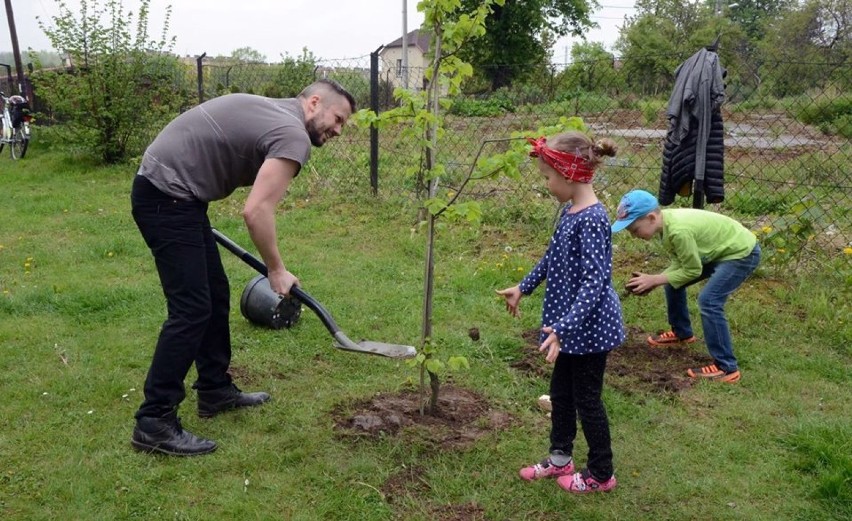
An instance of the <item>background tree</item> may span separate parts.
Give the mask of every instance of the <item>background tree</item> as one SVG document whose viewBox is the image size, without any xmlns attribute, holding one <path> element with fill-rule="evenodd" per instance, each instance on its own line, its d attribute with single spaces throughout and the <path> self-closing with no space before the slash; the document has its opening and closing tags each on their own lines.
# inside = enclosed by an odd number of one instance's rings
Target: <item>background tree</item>
<svg viewBox="0 0 852 521">
<path fill-rule="evenodd" d="M 506 0 L 503 5 L 495 5 L 485 21 L 485 35 L 469 42 L 459 49 L 460 58 L 473 65 L 475 70 L 486 78 L 492 91 L 509 86 L 516 80 L 523 79 L 536 71 L 546 67 L 549 63 L 552 44 L 556 38 L 571 34 L 579 37 L 587 29 L 596 25 L 590 20 L 591 10 L 599 4 L 594 0 Z M 462 5 L 468 13 L 479 5 L 480 0 L 462 0 Z"/>
<path fill-rule="evenodd" d="M 722 15 L 740 26 L 749 40 L 753 45 L 763 39 L 769 26 L 784 13 L 796 7 L 798 0 L 730 0 L 722 4 Z M 735 7 L 727 7 L 735 3 Z M 707 0 L 714 3 L 714 0 Z"/>
<path fill-rule="evenodd" d="M 723 15 L 727 10 L 717 14 L 715 0 L 709 0 L 704 3 L 692 3 L 686 0 L 637 0 L 637 13 L 627 19 L 615 44 L 624 64 L 624 72 L 631 90 L 639 94 L 657 96 L 667 94 L 675 70 L 684 59 L 701 49 L 716 43 L 723 67 L 746 62 L 751 58 L 743 30 L 738 23 Z"/>
<path fill-rule="evenodd" d="M 614 68 L 615 60 L 614 55 L 606 51 L 602 43 L 594 42 L 592 43 L 577 43 L 572 46 L 571 55 L 571 63 L 560 75 L 560 85 L 571 90 L 581 90 L 587 92 L 599 92 L 606 93 L 619 90 L 621 77 Z"/>
<path fill-rule="evenodd" d="M 240 47 L 231 52 L 230 57 L 232 61 L 244 63 L 266 63 L 266 56 L 260 52 L 250 47 Z"/>
<path fill-rule="evenodd" d="M 778 71 L 777 63 L 785 63 L 784 70 L 763 79 L 765 88 L 772 94 L 779 97 L 799 94 L 830 81 L 834 82 L 848 90 L 852 83 L 848 74 L 848 68 L 836 67 L 848 62 L 852 56 L 852 3 L 848 0 L 810 0 L 804 4 L 784 13 L 766 27 L 766 36 L 760 43 L 761 51 L 770 69 Z"/>
<path fill-rule="evenodd" d="M 38 22 L 54 48 L 70 57 L 75 69 L 74 73 L 47 72 L 33 76 L 39 95 L 65 123 L 60 128 L 63 137 L 97 155 L 104 161 L 110 163 L 121 161 L 145 144 L 152 131 L 177 111 L 181 81 L 177 59 L 168 53 L 174 45 L 174 38 L 167 37 L 171 9 L 167 9 L 164 25 L 159 41 L 149 39 L 148 26 L 149 0 L 140 0 L 136 14 L 125 10 L 120 0 L 81 0 L 79 10 L 73 12 L 62 0 L 57 0 L 59 15 L 52 17 L 52 23 Z"/>
<path fill-rule="evenodd" d="M 624 63 L 623 74 L 632 91 L 642 95 L 659 95 L 669 89 L 671 77 L 680 60 L 677 42 L 680 37 L 680 30 L 673 19 L 646 13 L 627 20 L 615 45 Z"/>
</svg>

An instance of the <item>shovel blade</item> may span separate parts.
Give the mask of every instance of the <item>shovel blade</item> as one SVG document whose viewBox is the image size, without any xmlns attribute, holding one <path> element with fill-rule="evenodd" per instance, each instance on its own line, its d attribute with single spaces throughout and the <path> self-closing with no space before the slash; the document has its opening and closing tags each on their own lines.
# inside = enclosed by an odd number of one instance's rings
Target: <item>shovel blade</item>
<svg viewBox="0 0 852 521">
<path fill-rule="evenodd" d="M 356 343 L 351 340 L 342 332 L 338 332 L 333 343 L 335 347 L 344 350 L 393 358 L 405 359 L 415 357 L 417 354 L 416 349 L 412 346 L 385 343 L 366 340 Z"/>
</svg>

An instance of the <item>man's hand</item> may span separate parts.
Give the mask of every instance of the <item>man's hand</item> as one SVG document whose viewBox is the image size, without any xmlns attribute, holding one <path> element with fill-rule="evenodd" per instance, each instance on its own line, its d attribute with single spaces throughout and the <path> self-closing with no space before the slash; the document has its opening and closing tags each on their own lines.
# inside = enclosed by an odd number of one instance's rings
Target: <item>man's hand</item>
<svg viewBox="0 0 852 521">
<path fill-rule="evenodd" d="M 539 349 L 541 351 L 546 351 L 546 361 L 549 363 L 555 363 L 561 348 L 561 343 L 558 336 L 551 327 L 547 326 L 542 328 L 543 332 L 548 334 L 548 336 L 541 345 Z"/>
<path fill-rule="evenodd" d="M 519 317 L 520 314 L 518 308 L 520 300 L 523 295 L 520 290 L 519 286 L 515 286 L 513 287 L 495 291 L 500 295 L 504 297 L 506 302 L 506 308 L 512 316 Z"/>
<path fill-rule="evenodd" d="M 268 279 L 272 290 L 279 294 L 290 296 L 289 295 L 291 287 L 299 285 L 299 280 L 290 272 L 285 269 L 268 272 Z"/>
</svg>

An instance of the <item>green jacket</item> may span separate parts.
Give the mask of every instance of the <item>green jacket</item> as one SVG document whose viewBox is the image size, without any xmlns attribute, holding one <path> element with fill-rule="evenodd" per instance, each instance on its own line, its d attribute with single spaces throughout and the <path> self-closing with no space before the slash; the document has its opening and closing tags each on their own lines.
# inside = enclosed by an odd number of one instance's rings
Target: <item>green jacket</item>
<svg viewBox="0 0 852 521">
<path fill-rule="evenodd" d="M 756 235 L 734 219 L 718 213 L 696 209 L 661 209 L 663 220 L 662 242 L 664 251 L 670 256 L 671 262 L 664 272 L 673 287 L 678 288 L 698 278 L 706 264 L 723 261 L 741 259 L 750 254 L 757 242 Z"/>
</svg>

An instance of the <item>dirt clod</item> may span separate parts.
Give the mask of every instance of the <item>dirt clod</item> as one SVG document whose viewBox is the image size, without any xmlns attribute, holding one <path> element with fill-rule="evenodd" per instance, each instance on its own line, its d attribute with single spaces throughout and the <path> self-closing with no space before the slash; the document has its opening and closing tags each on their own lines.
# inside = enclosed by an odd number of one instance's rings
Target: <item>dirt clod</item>
<svg viewBox="0 0 852 521">
<path fill-rule="evenodd" d="M 476 327 L 471 327 L 468 332 L 468 336 L 474 341 L 478 341 L 480 338 L 480 332 L 478 328 Z"/>
<path fill-rule="evenodd" d="M 695 381 L 686 375 L 687 368 L 703 366 L 712 363 L 712 359 L 706 354 L 702 343 L 683 346 L 651 347 L 646 342 L 648 333 L 632 326 L 628 331 L 628 337 L 624 344 L 612 351 L 607 361 L 606 384 L 627 394 L 642 393 L 672 395 L 679 393 L 691 387 Z M 532 329 L 523 334 L 524 344 L 521 358 L 510 365 L 514 368 L 538 377 L 549 377 L 553 367 L 545 362 L 543 354 L 538 351 L 539 329 Z"/>
</svg>

